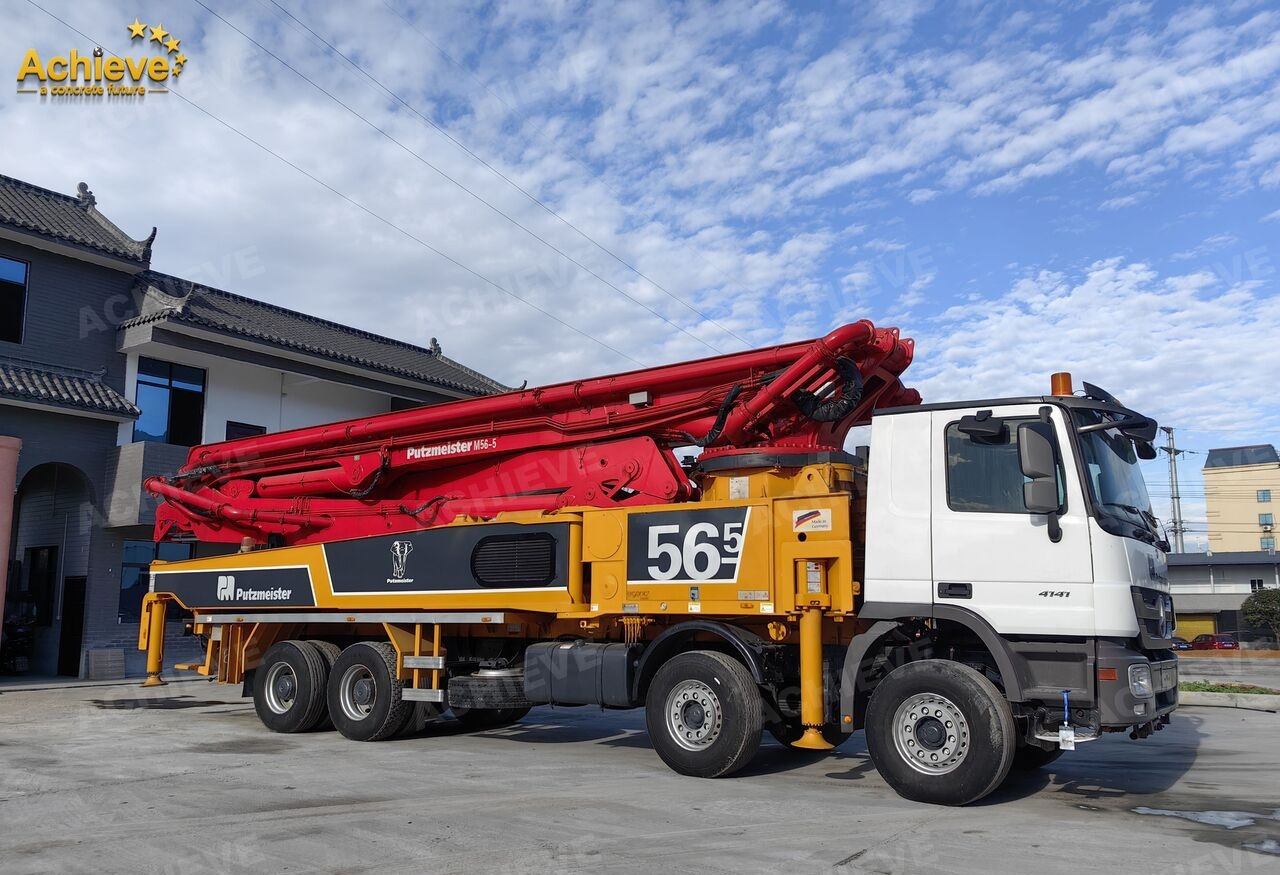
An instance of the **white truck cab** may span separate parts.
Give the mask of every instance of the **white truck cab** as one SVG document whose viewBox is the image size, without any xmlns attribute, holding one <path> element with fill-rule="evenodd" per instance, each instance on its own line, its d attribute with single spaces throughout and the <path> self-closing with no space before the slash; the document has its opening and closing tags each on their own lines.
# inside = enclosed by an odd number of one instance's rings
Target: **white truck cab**
<svg viewBox="0 0 1280 875">
<path fill-rule="evenodd" d="M 927 405 L 881 411 L 873 419 L 868 470 L 864 588 L 859 618 L 878 621 L 859 657 L 862 671 L 871 671 L 880 641 L 904 638 L 980 668 L 1001 689 L 1012 707 L 1022 746 L 1053 753 L 1109 731 L 1129 730 L 1137 738 L 1162 727 L 1177 704 L 1177 670 L 1171 643 L 1175 625 L 1163 542 L 1138 465 L 1139 458 L 1152 458 L 1157 423 L 1125 407 L 1106 392 L 1086 383 L 1084 393 Z"/>
</svg>

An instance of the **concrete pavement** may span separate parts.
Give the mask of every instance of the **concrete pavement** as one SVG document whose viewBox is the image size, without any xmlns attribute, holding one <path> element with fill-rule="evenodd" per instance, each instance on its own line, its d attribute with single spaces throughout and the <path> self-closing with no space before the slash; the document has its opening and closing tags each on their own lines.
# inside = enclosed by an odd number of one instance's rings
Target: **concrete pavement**
<svg viewBox="0 0 1280 875">
<path fill-rule="evenodd" d="M 1280 872 L 1278 797 L 1280 714 L 1189 708 L 1177 713 L 1171 727 L 1143 742 L 1115 736 L 1085 745 L 1042 772 L 1014 776 L 987 801 L 961 810 L 905 802 L 889 790 L 870 765 L 861 734 L 829 757 L 800 754 L 768 742 L 746 775 L 718 781 L 684 778 L 669 771 L 649 749 L 641 711 L 604 713 L 590 708 L 538 708 L 517 727 L 470 735 L 443 721 L 412 737 L 374 744 L 351 743 L 332 732 L 282 737 L 264 730 L 239 692 L 200 681 L 174 684 L 153 694 L 130 684 L 0 693 L 0 873 L 423 872 L 694 872 L 1071 873 L 1104 869 L 1115 874 Z"/>
</svg>

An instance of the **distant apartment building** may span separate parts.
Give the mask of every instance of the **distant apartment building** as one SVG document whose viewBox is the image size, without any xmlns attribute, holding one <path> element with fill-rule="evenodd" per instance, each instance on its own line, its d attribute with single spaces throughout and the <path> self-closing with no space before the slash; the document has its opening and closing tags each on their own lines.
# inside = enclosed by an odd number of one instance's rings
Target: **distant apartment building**
<svg viewBox="0 0 1280 875">
<path fill-rule="evenodd" d="M 1203 471 L 1205 493 L 1209 551 L 1216 553 L 1231 552 L 1276 551 L 1276 513 L 1280 500 L 1280 458 L 1271 443 L 1246 446 L 1212 449 L 1208 453 Z"/>
<path fill-rule="evenodd" d="M 1177 617 L 1177 635 L 1189 640 L 1200 634 L 1219 632 L 1235 633 L 1248 641 L 1255 636 L 1266 636 L 1270 630 L 1250 628 L 1241 615 L 1241 605 L 1250 594 L 1263 589 L 1280 588 L 1280 562 L 1274 552 L 1251 551 L 1243 552 L 1171 554 L 1168 558 L 1168 574 Z"/>
<path fill-rule="evenodd" d="M 0 593 L 6 630 L 35 628 L 27 670 L 36 675 L 102 676 L 142 673 L 144 655 L 136 652 L 137 622 L 152 559 L 182 559 L 226 549 L 225 545 L 152 542 L 155 501 L 142 488 L 144 477 L 178 470 L 192 445 L 501 392 L 501 384 L 444 356 L 435 341 L 423 348 L 150 270 L 153 237 L 134 241 L 99 212 L 87 185 L 72 197 L 0 175 Z M 172 622 L 170 636 L 180 635 L 181 622 Z M 185 652 L 175 636 L 172 655 Z"/>
</svg>

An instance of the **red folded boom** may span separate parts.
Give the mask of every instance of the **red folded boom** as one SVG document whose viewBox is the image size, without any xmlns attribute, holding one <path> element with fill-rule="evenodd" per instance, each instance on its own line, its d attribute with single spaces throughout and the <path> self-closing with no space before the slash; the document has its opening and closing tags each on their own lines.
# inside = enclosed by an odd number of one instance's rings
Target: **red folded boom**
<svg viewBox="0 0 1280 875">
<path fill-rule="evenodd" d="M 189 534 L 203 541 L 237 542 L 244 538 L 301 543 L 392 533 L 444 524 L 463 514 L 484 517 L 503 511 L 678 502 L 696 497 L 697 489 L 675 456 L 676 448 L 702 445 L 702 458 L 766 449 L 797 452 L 841 448 L 850 427 L 866 422 L 874 408 L 919 403 L 919 394 L 902 386 L 899 377 L 912 358 L 912 341 L 863 321 L 837 328 L 823 338 L 654 368 L 192 448 L 186 465 L 175 477 L 148 479 L 147 490 L 165 500 L 157 512 L 157 539 Z"/>
</svg>

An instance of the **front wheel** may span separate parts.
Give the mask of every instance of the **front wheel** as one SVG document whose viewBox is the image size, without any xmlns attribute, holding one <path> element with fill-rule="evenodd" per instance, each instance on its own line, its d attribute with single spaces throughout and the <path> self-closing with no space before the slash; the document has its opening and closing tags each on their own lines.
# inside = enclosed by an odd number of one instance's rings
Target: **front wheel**
<svg viewBox="0 0 1280 875">
<path fill-rule="evenodd" d="M 970 666 L 942 660 L 926 660 L 909 663 L 894 670 L 875 689 L 867 710 L 866 735 L 870 757 L 884 779 L 900 796 L 917 801 L 949 805 L 964 805 L 982 798 L 1001 784 L 1011 768 L 1017 743 L 1016 728 L 1009 704 L 991 681 Z"/>
<path fill-rule="evenodd" d="M 660 668 L 649 688 L 646 700 L 646 721 L 652 744 L 662 760 L 676 772 L 697 777 L 723 777 L 738 771 L 754 757 L 760 746 L 763 719 L 761 696 L 752 676 L 743 664 L 724 654 L 713 651 L 692 651 L 674 657 Z"/>
</svg>

